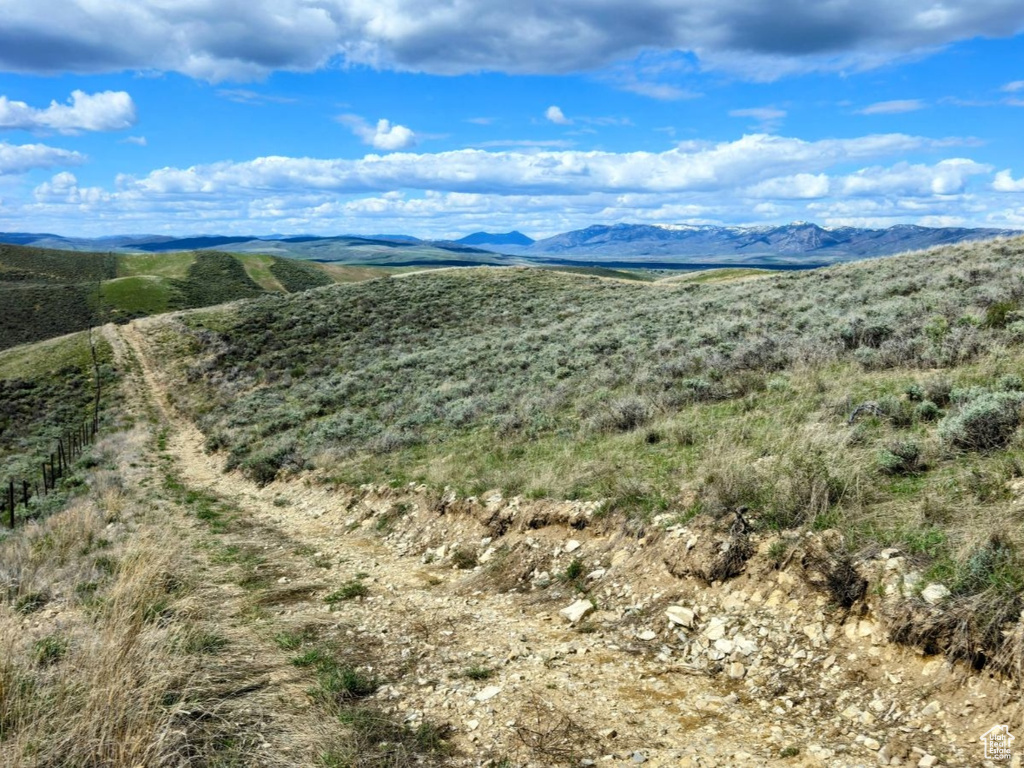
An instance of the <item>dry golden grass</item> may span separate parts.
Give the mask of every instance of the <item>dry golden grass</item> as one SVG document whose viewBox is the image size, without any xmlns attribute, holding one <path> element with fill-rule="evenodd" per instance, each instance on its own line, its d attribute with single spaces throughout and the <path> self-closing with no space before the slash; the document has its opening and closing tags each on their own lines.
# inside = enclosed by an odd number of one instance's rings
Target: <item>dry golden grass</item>
<svg viewBox="0 0 1024 768">
<path fill-rule="evenodd" d="M 96 448 L 104 466 L 90 474 L 90 491 L 44 521 L 27 525 L 0 542 L 0 642 L 5 651 L 0 659 L 0 765 L 16 768 L 23 766 L 135 766 L 211 764 L 215 758 L 243 755 L 245 737 L 221 713 L 224 707 L 223 686 L 240 688 L 210 657 L 226 642 L 218 632 L 210 632 L 209 610 L 202 605 L 194 575 L 196 566 L 185 536 L 172 534 L 173 518 L 152 512 L 152 498 L 130 490 L 147 470 L 135 462 L 146 449 L 147 433 L 138 429 L 105 438 Z"/>
<path fill-rule="evenodd" d="M 3 543 L 0 555 L 8 599 L 0 610 L 0 639 L 6 651 L 0 673 L 0 752 L 4 766 L 133 766 L 165 763 L 184 747 L 168 697 L 187 695 L 193 671 L 188 658 L 174 653 L 173 634 L 181 628 L 166 619 L 174 609 L 181 583 L 175 573 L 178 560 L 174 547 L 145 535 L 108 543 L 112 514 L 131 514 L 109 489 L 107 509 L 90 500 L 78 500 L 67 510 Z"/>
</svg>

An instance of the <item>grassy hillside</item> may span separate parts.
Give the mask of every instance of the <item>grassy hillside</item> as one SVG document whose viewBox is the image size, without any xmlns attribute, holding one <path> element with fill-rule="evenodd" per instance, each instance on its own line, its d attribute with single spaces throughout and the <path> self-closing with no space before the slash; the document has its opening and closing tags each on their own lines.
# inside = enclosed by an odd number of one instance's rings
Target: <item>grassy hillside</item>
<svg viewBox="0 0 1024 768">
<path fill-rule="evenodd" d="M 80 333 L 37 344 L 0 352 L 0 483 L 6 484 L 8 479 L 38 479 L 40 462 L 49 456 L 58 437 L 71 427 L 77 426 L 92 415 L 95 380 L 88 333 Z M 110 367 L 111 351 L 107 343 L 97 337 L 97 350 L 103 387 L 110 396 L 116 377 Z"/>
<path fill-rule="evenodd" d="M 214 252 L 127 255 L 84 253 L 0 245 L 0 306 L 5 307 L 0 319 L 0 349 L 87 329 L 90 325 L 110 321 L 120 322 L 176 309 L 199 307 L 238 299 L 253 298 L 269 292 L 295 292 L 330 284 L 368 279 L 389 273 L 384 269 L 322 265 L 257 254 L 230 254 Z"/>
<path fill-rule="evenodd" d="M 644 284 L 528 269 L 448 271 L 341 287 L 304 296 L 265 298 L 224 310 L 195 313 L 168 328 L 162 343 L 182 363 L 174 390 L 208 435 L 210 447 L 230 450 L 231 462 L 262 482 L 303 467 L 316 467 L 342 482 L 419 481 L 477 494 L 492 488 L 534 496 L 604 499 L 641 531 L 660 513 L 662 522 L 743 509 L 760 530 L 840 527 L 853 547 L 900 545 L 964 593 L 998 589 L 1017 595 L 1024 584 L 1016 552 L 1023 543 L 1019 513 L 1024 473 L 1024 439 L 1017 428 L 1024 395 L 1024 240 L 947 248 L 880 261 L 741 281 Z"/>
</svg>

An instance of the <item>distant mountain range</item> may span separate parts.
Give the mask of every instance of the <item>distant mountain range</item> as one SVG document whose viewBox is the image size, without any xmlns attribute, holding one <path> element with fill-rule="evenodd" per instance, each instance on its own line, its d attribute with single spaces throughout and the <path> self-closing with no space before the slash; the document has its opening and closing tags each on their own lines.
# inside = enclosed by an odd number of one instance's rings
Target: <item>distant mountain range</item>
<svg viewBox="0 0 1024 768">
<path fill-rule="evenodd" d="M 485 232 L 478 232 L 459 239 L 456 242 L 467 245 L 488 246 L 521 246 L 525 247 L 533 244 L 535 240 L 517 231 L 512 231 L 504 234 L 497 234 Z"/>
<path fill-rule="evenodd" d="M 66 250 L 129 252 L 164 252 L 190 250 L 223 250 L 241 253 L 258 253 L 335 263 L 398 266 L 514 264 L 684 268 L 688 267 L 737 265 L 788 268 L 803 268 L 872 257 L 960 242 L 1023 234 L 1010 229 L 934 228 L 907 225 L 878 229 L 848 227 L 824 228 L 812 223 L 797 222 L 778 226 L 736 227 L 705 225 L 647 225 L 625 224 L 593 226 L 536 241 L 517 231 L 500 234 L 478 232 L 454 241 L 428 241 L 405 235 L 343 236 L 199 236 L 178 238 L 153 235 L 119 235 L 96 239 L 68 238 L 52 234 L 0 233 L 0 242 Z"/>
</svg>

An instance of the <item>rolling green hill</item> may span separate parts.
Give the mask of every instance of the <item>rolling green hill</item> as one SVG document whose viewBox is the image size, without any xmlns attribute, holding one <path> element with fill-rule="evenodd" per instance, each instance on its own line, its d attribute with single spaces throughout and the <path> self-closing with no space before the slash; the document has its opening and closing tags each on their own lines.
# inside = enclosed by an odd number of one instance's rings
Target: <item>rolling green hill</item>
<svg viewBox="0 0 1024 768">
<path fill-rule="evenodd" d="M 213 251 L 159 254 L 102 254 L 52 250 L 0 244 L 0 349 L 83 330 L 97 323 L 112 321 L 119 322 L 172 310 L 200 307 L 233 300 L 257 297 L 269 292 L 291 293 L 340 282 L 361 280 L 388 274 L 386 269 L 324 265 L 258 254 L 229 254 Z"/>
</svg>

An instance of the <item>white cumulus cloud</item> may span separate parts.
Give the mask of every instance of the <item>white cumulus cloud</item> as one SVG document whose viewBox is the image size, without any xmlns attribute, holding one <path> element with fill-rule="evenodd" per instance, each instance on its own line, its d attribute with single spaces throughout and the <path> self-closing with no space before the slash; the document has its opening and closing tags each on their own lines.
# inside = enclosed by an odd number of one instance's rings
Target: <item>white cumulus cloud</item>
<svg viewBox="0 0 1024 768">
<path fill-rule="evenodd" d="M 269 156 L 184 167 L 158 168 L 143 174 L 118 176 L 112 186 L 82 188 L 73 174 L 64 171 L 28 190 L 21 202 L 6 194 L 0 213 L 0 227 L 101 233 L 113 231 L 234 232 L 268 231 L 321 233 L 399 231 L 425 236 L 490 228 L 519 229 L 535 235 L 616 222 L 748 224 L 797 220 L 878 225 L 963 220 L 973 225 L 1008 226 L 1024 209 L 1007 206 L 1007 192 L 1024 192 L 1024 180 L 1016 180 L 1008 169 L 993 176 L 990 166 L 964 157 L 901 161 L 970 146 L 969 142 L 890 134 L 810 141 L 776 135 L 750 134 L 731 141 L 687 141 L 663 152 L 611 152 L 533 147 L 501 150 L 465 149 L 432 153 L 399 151 L 370 154 L 358 159 Z M 12 150 L 34 156 L 34 165 L 22 158 L 21 171 L 45 166 L 46 153 L 0 143 L 0 170 Z M 83 158 L 73 154 L 48 158 L 54 165 L 69 165 Z M 4 184 L 12 189 L 26 182 L 10 178 Z"/>
<path fill-rule="evenodd" d="M 77 152 L 48 146 L 41 144 L 13 145 L 6 142 L 0 142 L 0 175 L 9 175 L 20 174 L 37 169 L 46 169 L 60 166 L 77 165 L 85 161 L 85 157 Z"/>
<path fill-rule="evenodd" d="M 899 134 L 882 134 L 853 138 L 812 141 L 762 134 L 750 134 L 730 142 L 687 142 L 665 152 L 547 151 L 490 151 L 467 149 L 436 153 L 392 153 L 353 160 L 300 158 L 270 156 L 244 162 L 225 162 L 182 169 L 170 168 L 159 169 L 141 178 L 122 177 L 121 185 L 170 195 L 238 189 L 321 190 L 349 193 L 388 190 L 399 188 L 470 193 L 583 195 L 592 192 L 675 192 L 724 189 L 786 175 L 820 173 L 833 165 L 945 146 L 949 142 Z"/>
<path fill-rule="evenodd" d="M 951 195 L 963 192 L 970 177 L 991 173 L 992 167 L 969 159 L 953 158 L 932 165 L 900 163 L 888 168 L 876 167 L 867 168 L 846 176 L 839 180 L 842 193 L 851 196 L 878 195 L 905 196 Z"/>
<path fill-rule="evenodd" d="M 1018 180 L 1014 180 L 1009 169 L 1000 171 L 996 175 L 993 183 L 993 187 L 996 191 L 1003 192 L 1024 192 L 1024 178 Z"/>
<path fill-rule="evenodd" d="M 356 115 L 343 115 L 338 117 L 338 121 L 346 125 L 366 144 L 385 151 L 396 151 L 410 148 L 416 145 L 417 141 L 416 134 L 410 129 L 404 126 L 392 123 L 386 119 L 379 119 L 376 125 L 371 125 L 362 118 Z"/>
<path fill-rule="evenodd" d="M 566 117 L 560 107 L 553 105 L 548 107 L 545 113 L 545 118 L 552 123 L 559 125 L 568 125 L 572 123 L 572 120 Z"/>
<path fill-rule="evenodd" d="M 47 108 L 34 108 L 21 101 L 13 101 L 0 94 L 0 128 L 35 131 L 51 130 L 63 133 L 77 133 L 81 131 L 115 131 L 130 128 L 137 122 L 136 107 L 130 95 L 122 91 L 108 91 L 92 94 L 75 89 L 67 103 L 51 102 Z"/>
</svg>

